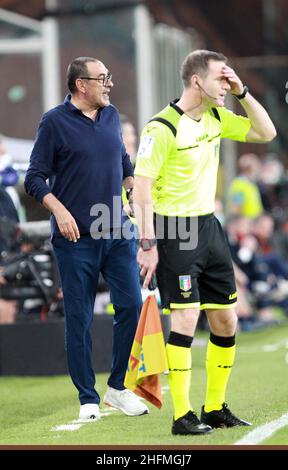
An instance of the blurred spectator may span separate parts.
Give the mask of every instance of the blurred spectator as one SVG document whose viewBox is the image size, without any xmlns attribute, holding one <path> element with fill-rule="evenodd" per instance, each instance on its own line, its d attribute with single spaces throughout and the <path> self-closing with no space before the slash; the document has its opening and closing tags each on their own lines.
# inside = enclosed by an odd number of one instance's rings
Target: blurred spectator
<svg viewBox="0 0 288 470">
<path fill-rule="evenodd" d="M 229 219 L 227 225 L 227 231 L 233 262 L 246 276 L 246 282 L 239 282 L 240 288 L 245 284 L 247 290 L 246 297 L 251 303 L 257 311 L 257 318 L 269 323 L 274 320 L 274 312 L 272 307 L 276 306 L 281 308 L 288 315 L 288 273 L 287 264 L 280 258 L 279 254 L 275 251 L 271 242 L 273 232 L 274 224 L 272 217 L 268 214 L 264 214 L 254 221 L 241 216 L 235 216 Z"/>
<path fill-rule="evenodd" d="M 267 213 L 263 213 L 263 214 L 256 218 L 253 222 L 251 227 L 253 235 L 255 236 L 258 242 L 258 251 L 262 254 L 267 254 L 273 252 L 273 243 L 274 225 L 274 221 L 271 215 Z"/>
<path fill-rule="evenodd" d="M 123 142 L 125 146 L 127 152 L 130 158 L 131 164 L 135 167 L 137 151 L 138 150 L 137 145 L 137 136 L 136 131 L 134 126 L 127 116 L 121 113 L 120 118 Z M 136 225 L 136 219 L 134 218 L 133 203 L 133 192 L 129 196 L 129 202 L 128 202 L 125 189 L 123 187 L 122 194 L 123 208 L 126 213 L 129 217 L 131 222 Z"/>
<path fill-rule="evenodd" d="M 0 323 L 13 323 L 14 319 L 20 320 L 38 318 L 45 321 L 47 317 L 63 316 L 62 299 L 62 293 L 59 287 L 59 274 L 49 239 L 50 235 L 50 221 L 29 222 L 20 224 L 6 220 L 0 225 L 0 231 L 9 248 L 2 257 L 0 264 Z"/>
<path fill-rule="evenodd" d="M 9 250 L 9 245 L 7 241 L 2 232 L 4 227 L 5 229 L 7 220 L 18 223 L 19 219 L 17 211 L 10 196 L 7 192 L 5 188 L 0 185 L 0 223 L 2 226 L 0 232 L 0 259 L 1 261 L 2 253 Z"/>
<path fill-rule="evenodd" d="M 261 167 L 261 162 L 259 158 L 256 154 L 243 154 L 239 159 L 238 166 L 239 164 L 239 175 L 232 182 L 228 191 L 227 209 L 229 214 L 241 215 L 250 218 L 254 218 L 260 215 L 263 211 L 263 206 L 261 192 L 257 184 L 257 179 L 258 179 Z"/>
<path fill-rule="evenodd" d="M 14 323 L 16 317 L 17 307 L 17 303 L 14 301 L 10 301 L 2 299 L 0 299 L 0 324 L 9 324 Z M 6 283 L 5 279 L 1 276 L 1 272 L 0 274 L 0 286 Z"/>
<path fill-rule="evenodd" d="M 257 320 L 257 329 L 260 325 L 269 324 L 274 321 L 274 313 L 270 306 L 275 305 L 273 297 L 275 286 L 275 277 L 271 275 L 270 267 L 264 262 L 262 257 L 258 254 L 258 241 L 252 233 L 252 219 L 238 215 L 229 218 L 227 224 L 227 232 L 230 248 L 235 269 L 237 288 L 240 292 L 238 310 L 237 312 L 240 317 L 249 317 L 249 321 L 253 320 Z M 248 303 L 250 303 L 251 308 L 249 309 Z M 255 317 L 253 310 L 257 314 Z M 243 324 L 245 325 L 245 318 Z"/>
<path fill-rule="evenodd" d="M 2 135 L 0 135 L 0 183 L 2 187 L 5 187 L 6 192 L 9 194 L 17 211 L 18 215 L 20 210 L 21 206 L 20 200 L 17 192 L 15 188 L 18 182 L 19 177 L 17 171 L 13 168 L 12 164 L 12 160 L 11 156 L 7 153 L 4 142 L 4 139 Z"/>
<path fill-rule="evenodd" d="M 286 314 L 288 314 L 288 263 L 281 256 L 277 249 L 275 241 L 274 225 L 274 221 L 271 215 L 267 214 L 263 214 L 253 222 L 252 231 L 258 243 L 258 254 L 263 264 L 267 265 L 267 270 L 274 278 L 271 283 L 273 283 L 273 291 L 271 297 L 275 300 L 277 304 L 284 309 Z"/>
<path fill-rule="evenodd" d="M 11 324 L 15 322 L 17 310 L 17 304 L 15 301 L 11 301 L 0 299 L 0 324 Z"/>
<path fill-rule="evenodd" d="M 9 166 L 10 158 L 5 152 L 4 145 L 0 135 L 0 222 L 3 230 L 3 225 L 7 226 L 6 220 L 19 223 L 18 213 L 10 195 L 12 190 L 11 184 L 16 184 L 18 180 L 18 176 L 11 166 Z M 17 303 L 10 300 L 5 300 L 0 298 L 0 324 L 9 324 L 14 322 L 15 320 L 17 308 Z M 0 231 L 0 261 L 3 254 L 6 254 L 9 249 L 9 245 L 4 237 L 2 237 Z M 2 277 L 0 271 L 0 286 L 6 283 L 5 279 Z M 10 194 L 8 193 L 10 187 Z"/>
<path fill-rule="evenodd" d="M 13 222 L 19 222 L 19 218 L 18 213 L 17 206 L 19 199 L 17 192 L 13 186 L 18 183 L 18 175 L 16 171 L 12 168 L 11 163 L 11 157 L 7 154 L 4 143 L 3 136 L 0 135 L 0 221 L 3 225 L 7 219 Z M 7 250 L 8 246 L 6 242 L 2 236 L 0 231 L 0 259 L 2 252 Z"/>
<path fill-rule="evenodd" d="M 253 316 L 253 310 L 251 305 L 248 300 L 249 294 L 247 286 L 248 286 L 249 280 L 243 271 L 233 262 L 233 265 L 236 283 L 237 291 L 237 300 L 236 313 L 241 325 L 245 325 L 244 321 L 245 322 L 252 320 Z"/>
<path fill-rule="evenodd" d="M 236 313 L 239 321 L 238 322 L 240 330 L 250 331 L 262 328 L 270 323 L 273 318 L 273 314 L 270 309 L 264 308 L 260 308 L 260 316 L 255 308 L 259 306 L 253 296 L 251 288 L 249 276 L 250 272 L 246 268 L 242 270 L 240 260 L 249 265 L 251 255 L 251 251 L 257 251 L 257 241 L 252 235 L 252 219 L 238 215 L 228 217 L 227 228 L 227 233 L 231 250 L 234 254 L 233 259 L 233 265 L 237 290 L 237 294 L 238 300 L 236 308 Z M 215 203 L 215 215 L 223 226 L 225 225 L 225 220 L 222 201 L 216 198 Z M 237 254 L 237 249 L 239 249 L 238 255 L 239 259 L 235 256 L 235 249 Z"/>
<path fill-rule="evenodd" d="M 270 211 L 270 209 L 280 208 L 280 210 L 288 207 L 288 176 L 286 172 L 282 163 L 277 155 L 278 154 L 270 153 L 263 156 L 263 162 L 260 174 L 260 183 L 265 189 L 266 193 L 268 194 L 270 207 L 268 209 Z M 266 206 L 265 209 L 267 210 Z"/>
<path fill-rule="evenodd" d="M 129 154 L 132 165 L 135 166 L 137 151 L 137 136 L 136 131 L 134 126 L 127 116 L 122 114 L 121 113 L 120 118 L 122 132 L 122 136 L 124 144 L 126 148 L 127 153 Z"/>
<path fill-rule="evenodd" d="M 241 329 L 247 329 L 246 325 L 250 324 L 253 318 L 253 309 L 248 299 L 249 297 L 249 279 L 245 272 L 241 270 L 237 263 L 235 261 L 235 256 L 233 256 L 233 251 L 236 245 L 238 248 L 240 240 L 247 236 L 250 232 L 251 228 L 251 223 L 250 219 L 239 216 L 233 216 L 228 219 L 227 226 L 227 232 L 228 240 L 232 254 L 233 263 L 238 299 L 236 308 L 236 312 Z"/>
<path fill-rule="evenodd" d="M 288 264 L 281 256 L 277 249 L 277 246 L 275 241 L 274 224 L 274 220 L 270 214 L 263 214 L 253 222 L 252 229 L 253 234 L 257 240 L 258 244 L 258 252 L 262 257 L 270 266 L 272 273 L 279 278 L 288 279 Z"/>
<path fill-rule="evenodd" d="M 274 235 L 274 243 L 277 250 L 282 259 L 288 262 L 288 214 L 285 214 L 280 220 L 278 225 L 278 229 Z"/>
</svg>

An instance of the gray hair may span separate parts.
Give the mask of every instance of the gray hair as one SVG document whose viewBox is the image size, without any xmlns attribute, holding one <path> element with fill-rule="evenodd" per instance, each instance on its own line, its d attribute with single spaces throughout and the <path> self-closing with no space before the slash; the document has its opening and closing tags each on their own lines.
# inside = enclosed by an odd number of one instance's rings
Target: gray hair
<svg viewBox="0 0 288 470">
<path fill-rule="evenodd" d="M 82 76 L 87 76 L 88 72 L 87 65 L 87 63 L 92 62 L 100 62 L 99 60 L 91 57 L 79 57 L 75 59 L 69 64 L 67 71 L 67 85 L 69 90 L 72 94 L 76 92 L 77 90 L 76 84 L 76 80 Z"/>
</svg>

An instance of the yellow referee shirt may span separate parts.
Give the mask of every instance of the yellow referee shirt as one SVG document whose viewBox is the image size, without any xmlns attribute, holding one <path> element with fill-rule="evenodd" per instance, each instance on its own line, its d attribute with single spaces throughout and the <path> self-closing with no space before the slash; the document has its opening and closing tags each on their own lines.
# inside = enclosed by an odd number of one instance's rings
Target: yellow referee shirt
<svg viewBox="0 0 288 470">
<path fill-rule="evenodd" d="M 203 215 L 213 212 L 216 188 L 220 141 L 222 137 L 244 142 L 251 125 L 250 119 L 235 114 L 225 108 L 215 108 L 204 113 L 200 121 L 196 121 L 187 115 L 173 102 L 156 115 L 145 127 L 142 133 L 136 161 L 135 175 L 143 176 L 154 179 L 152 191 L 153 206 L 156 213 L 164 215 L 185 217 Z M 172 129 L 162 122 L 154 121 L 160 118 L 172 124 Z"/>
</svg>

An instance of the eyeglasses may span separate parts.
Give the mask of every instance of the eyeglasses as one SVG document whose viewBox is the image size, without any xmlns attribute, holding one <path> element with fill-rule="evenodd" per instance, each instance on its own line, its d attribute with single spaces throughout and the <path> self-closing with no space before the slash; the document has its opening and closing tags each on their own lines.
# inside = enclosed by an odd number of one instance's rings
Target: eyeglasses
<svg viewBox="0 0 288 470">
<path fill-rule="evenodd" d="M 112 75 L 109 71 L 107 74 L 108 75 L 104 75 L 101 77 L 96 78 L 92 77 L 79 77 L 79 78 L 87 80 L 91 80 L 102 81 L 103 86 L 107 86 L 109 81 L 113 80 L 112 79 Z"/>
</svg>

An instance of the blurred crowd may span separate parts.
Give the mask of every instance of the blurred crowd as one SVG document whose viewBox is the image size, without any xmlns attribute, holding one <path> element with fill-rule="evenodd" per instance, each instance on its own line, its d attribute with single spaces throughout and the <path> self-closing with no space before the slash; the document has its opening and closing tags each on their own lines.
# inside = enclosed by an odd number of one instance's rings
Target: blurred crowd
<svg viewBox="0 0 288 470">
<path fill-rule="evenodd" d="M 239 320 L 239 330 L 250 331 L 279 322 L 288 315 L 288 173 L 276 154 L 269 154 L 262 156 L 247 153 L 238 158 L 238 172 L 223 199 L 216 199 L 215 213 L 225 229 L 231 250 L 235 273 L 238 295 L 237 313 Z M 0 323 L 13 323 L 19 309 L 19 300 L 1 298 L 1 286 L 7 284 L 7 279 L 1 274 L 10 252 L 16 249 L 18 254 L 33 251 L 35 246 L 22 242 L 15 245 L 15 233 L 8 237 L 9 220 L 14 226 L 25 220 L 25 211 L 19 199 L 19 188 L 21 184 L 18 173 L 13 167 L 12 160 L 5 149 L 4 138 L 0 135 L 0 220 L 1 224 L 0 235 Z M 127 116 L 121 115 L 123 139 L 133 164 L 135 164 L 138 140 L 135 128 Z M 114 313 L 106 285 L 103 279 L 100 283 L 95 305 L 95 313 Z M 30 300 L 32 311 L 43 312 L 45 301 Z M 61 289 L 58 289 L 57 302 L 61 302 Z M 223 167 L 220 174 L 224 171 Z"/>
<path fill-rule="evenodd" d="M 48 312 L 63 310 L 60 306 L 61 298 L 61 290 L 59 290 L 59 278 L 50 243 L 50 221 L 26 222 L 25 210 L 20 197 L 24 174 L 14 168 L 12 158 L 7 152 L 4 137 L 0 135 L 0 324 L 14 323 L 16 319 L 24 319 L 34 317 L 46 317 Z"/>
<path fill-rule="evenodd" d="M 277 323 L 288 314 L 288 176 L 282 163 L 275 154 L 268 154 L 260 157 L 255 154 L 243 154 L 238 161 L 238 174 L 231 184 L 227 194 L 225 216 L 221 201 L 217 200 L 216 213 L 225 227 L 233 259 L 238 295 L 237 313 L 239 318 L 239 327 L 245 330 L 252 330 L 273 323 Z"/>
<path fill-rule="evenodd" d="M 17 224 L 19 221 L 18 208 L 20 204 L 18 194 L 15 188 L 18 182 L 19 177 L 17 172 L 13 168 L 11 158 L 6 150 L 3 136 L 0 135 L 0 225 L 1 223 L 0 229 L 3 230 L 6 219 L 13 221 Z M 16 310 L 16 301 L 9 301 L 0 298 L 0 323 L 11 323 L 15 320 Z M 5 237 L 0 235 L 0 251 L 1 255 L 0 257 L 2 260 L 9 247 L 5 240 Z M 5 284 L 6 282 L 5 278 L 1 275 L 1 267 L 0 270 L 0 286 Z"/>
</svg>

